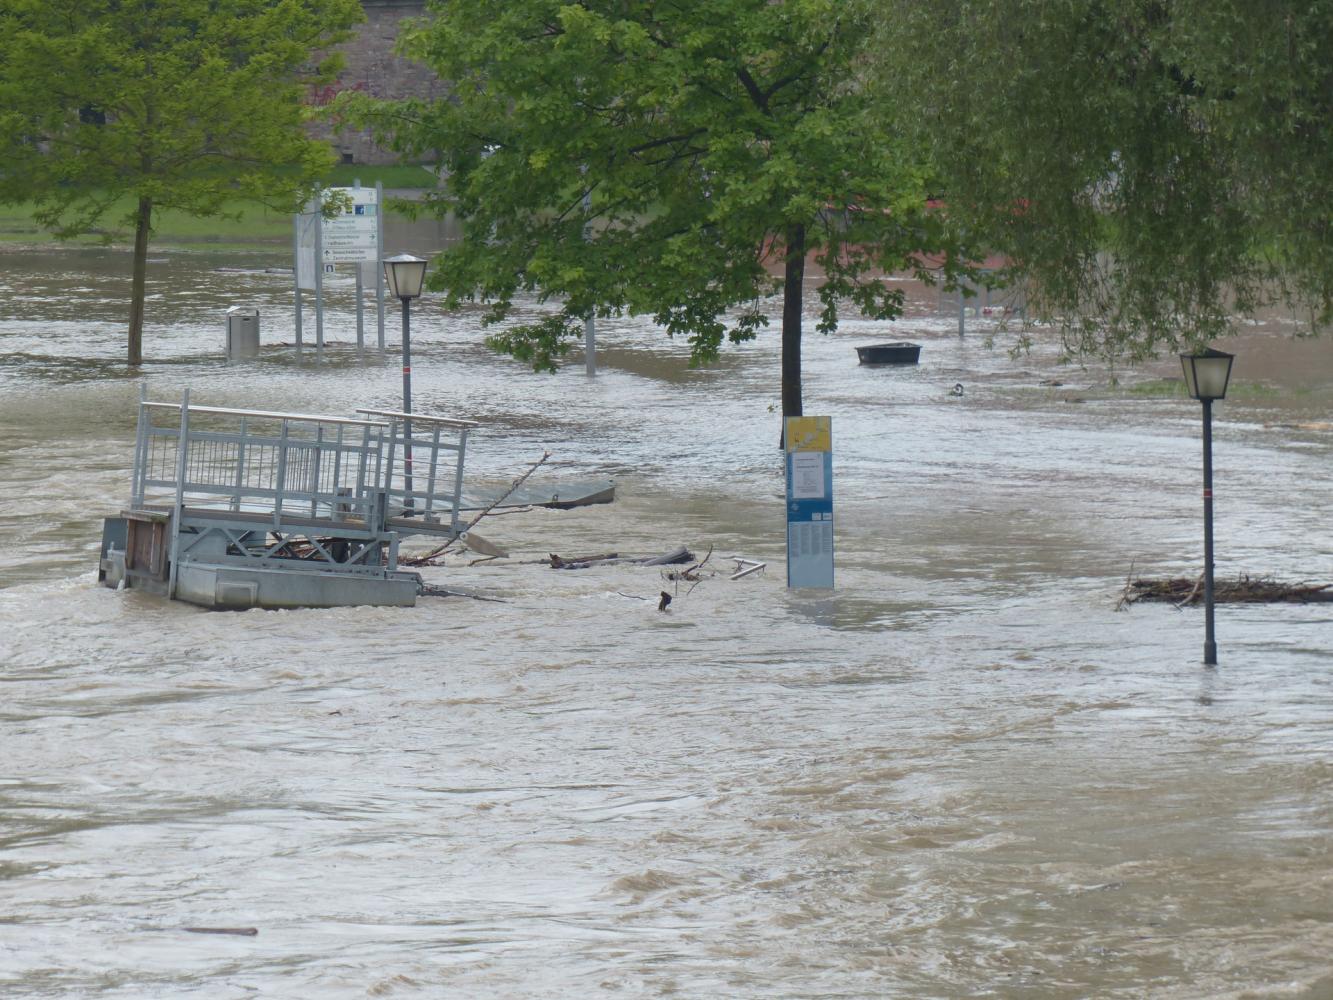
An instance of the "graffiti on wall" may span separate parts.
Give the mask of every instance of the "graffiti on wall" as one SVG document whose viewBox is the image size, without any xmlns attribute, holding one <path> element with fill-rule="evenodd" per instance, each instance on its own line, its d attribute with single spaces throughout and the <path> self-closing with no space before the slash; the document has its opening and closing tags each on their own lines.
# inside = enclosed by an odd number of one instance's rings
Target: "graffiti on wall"
<svg viewBox="0 0 1333 1000">
<path fill-rule="evenodd" d="M 358 92 L 370 94 L 371 90 L 367 82 L 362 81 L 348 86 L 344 85 L 338 82 L 331 84 L 311 88 L 305 102 L 309 106 L 323 107 L 331 104 L 340 93 L 347 92 Z"/>
</svg>

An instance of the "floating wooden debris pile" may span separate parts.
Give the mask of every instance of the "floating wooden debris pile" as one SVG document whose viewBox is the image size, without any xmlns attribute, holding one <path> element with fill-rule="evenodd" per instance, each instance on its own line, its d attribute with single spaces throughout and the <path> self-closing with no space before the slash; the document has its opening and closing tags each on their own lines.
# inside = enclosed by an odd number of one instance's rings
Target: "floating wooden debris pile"
<svg viewBox="0 0 1333 1000">
<path fill-rule="evenodd" d="M 701 578 L 699 572 L 711 557 L 714 548 L 710 545 L 708 552 L 702 559 L 684 569 L 677 571 L 670 571 L 665 574 L 666 579 L 674 581 L 684 581 L 697 584 Z"/>
<path fill-rule="evenodd" d="M 609 552 L 590 555 L 584 555 L 564 557 L 554 553 L 549 554 L 549 566 L 554 569 L 585 569 L 594 565 L 617 562 L 621 559 L 617 552 Z"/>
<path fill-rule="evenodd" d="M 623 562 L 649 566 L 662 566 L 690 562 L 694 557 L 686 546 L 682 545 L 656 556 L 646 557 L 636 557 L 622 556 L 615 552 L 587 555 L 564 557 L 554 553 L 549 554 L 549 564 L 553 569 L 566 570 L 586 569 L 595 566 Z"/>
<path fill-rule="evenodd" d="M 1285 583 L 1269 578 L 1253 578 L 1247 575 L 1242 575 L 1231 581 L 1216 581 L 1214 587 L 1214 600 L 1218 603 L 1270 603 L 1287 602 L 1296 603 L 1333 602 L 1333 584 Z M 1124 607 L 1142 601 L 1170 602 L 1179 607 L 1203 602 L 1203 580 L 1201 574 L 1198 578 L 1128 579 L 1117 607 Z"/>
</svg>

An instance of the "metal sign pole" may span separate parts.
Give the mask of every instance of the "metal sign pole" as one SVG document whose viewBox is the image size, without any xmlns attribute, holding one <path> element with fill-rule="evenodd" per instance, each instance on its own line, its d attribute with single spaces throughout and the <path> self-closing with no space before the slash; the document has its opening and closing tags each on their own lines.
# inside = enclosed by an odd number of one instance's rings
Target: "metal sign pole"
<svg viewBox="0 0 1333 1000">
<path fill-rule="evenodd" d="M 318 209 L 316 217 L 315 266 L 316 340 L 317 355 L 322 359 L 322 354 L 324 345 L 323 326 L 323 200 L 322 193 L 318 202 Z"/>
<path fill-rule="evenodd" d="M 355 284 L 356 304 L 356 332 L 358 357 L 364 354 L 364 313 L 362 268 L 359 263 L 354 266 L 356 278 Z"/>
<path fill-rule="evenodd" d="M 359 262 L 354 266 L 355 272 L 356 320 L 356 331 L 358 358 L 364 355 L 364 304 L 362 266 Z M 360 183 L 359 178 L 354 180 L 354 193 L 360 193 Z"/>
<path fill-rule="evenodd" d="M 412 411 L 411 384 L 410 319 L 410 298 L 405 296 L 401 299 L 402 307 L 402 349 L 403 411 L 406 416 L 403 423 L 405 486 L 406 496 L 405 507 L 409 510 L 414 507 L 413 492 L 413 465 L 412 422 L 410 418 Z"/>
<path fill-rule="evenodd" d="M 1205 626 L 1204 665 L 1217 666 L 1217 645 L 1215 636 L 1214 583 L 1213 490 L 1212 447 L 1212 399 L 1203 398 L 1203 488 L 1204 522 L 1204 578 Z"/>
<path fill-rule="evenodd" d="M 376 241 L 376 290 L 378 349 L 382 354 L 385 350 L 385 293 L 383 268 L 384 246 L 384 211 L 385 205 L 382 181 L 376 181 L 377 204 Z"/>
<path fill-rule="evenodd" d="M 298 358 L 302 351 L 302 296 L 300 272 L 302 214 L 298 213 L 293 218 L 293 245 L 294 256 L 293 260 L 294 290 L 294 307 L 295 347 Z"/>
<path fill-rule="evenodd" d="M 585 321 L 585 371 L 588 376 L 596 376 L 595 318 L 591 314 Z"/>
</svg>

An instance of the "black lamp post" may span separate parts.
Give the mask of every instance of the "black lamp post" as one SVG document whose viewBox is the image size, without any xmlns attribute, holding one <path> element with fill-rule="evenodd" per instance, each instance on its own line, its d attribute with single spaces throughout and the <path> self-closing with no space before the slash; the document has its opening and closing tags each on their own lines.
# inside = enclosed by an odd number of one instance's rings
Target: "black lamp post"
<svg viewBox="0 0 1333 1000">
<path fill-rule="evenodd" d="M 1204 652 L 1204 665 L 1217 665 L 1217 655 L 1214 628 L 1213 504 L 1212 477 L 1211 405 L 1213 401 L 1225 398 L 1234 355 L 1209 348 L 1197 353 L 1180 355 L 1187 391 L 1191 397 L 1199 400 L 1203 407 L 1203 477 L 1204 529 L 1204 593 L 1206 624 Z"/>
<path fill-rule="evenodd" d="M 410 301 L 421 295 L 427 263 L 424 259 L 408 254 L 402 254 L 384 259 L 383 266 L 388 293 L 400 299 L 402 306 L 402 348 L 403 412 L 408 415 L 412 413 L 411 392 L 410 314 Z M 410 510 L 413 506 L 412 450 L 411 446 L 412 430 L 410 416 L 404 419 L 404 482 L 406 494 L 405 507 Z"/>
</svg>

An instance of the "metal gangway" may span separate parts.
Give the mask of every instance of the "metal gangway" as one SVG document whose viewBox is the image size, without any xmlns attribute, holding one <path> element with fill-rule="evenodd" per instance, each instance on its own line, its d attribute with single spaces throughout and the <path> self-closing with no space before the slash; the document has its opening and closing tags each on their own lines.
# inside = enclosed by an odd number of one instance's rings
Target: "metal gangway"
<svg viewBox="0 0 1333 1000">
<path fill-rule="evenodd" d="M 119 519 L 125 522 L 122 577 L 178 597 L 183 574 L 206 567 L 216 577 L 218 568 L 360 578 L 362 583 L 408 575 L 396 573 L 399 539 L 413 533 L 455 538 L 461 530 L 459 514 L 467 439 L 476 422 L 388 410 L 362 409 L 355 418 L 191 405 L 187 389 L 180 404 L 140 399 L 130 504 Z M 259 592 L 268 577 L 236 578 L 234 571 L 227 577 L 237 586 L 250 587 L 251 606 L 262 603 Z M 298 594 L 302 589 L 288 577 L 268 587 Z M 324 603 L 380 603 L 359 598 L 354 600 L 296 602 L 295 606 Z M 218 597 L 214 603 L 186 595 L 182 598 L 216 607 L 235 605 Z M 193 589 L 223 586 L 209 577 Z M 324 580 L 306 588 L 338 589 Z"/>
</svg>

